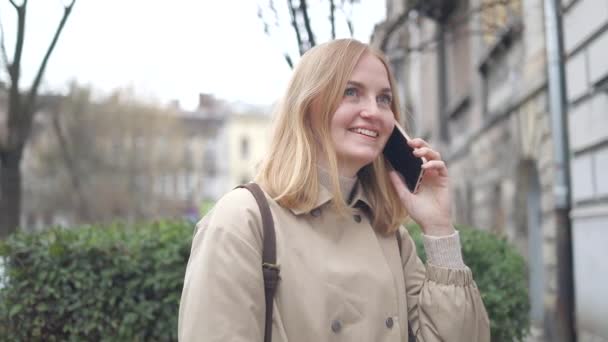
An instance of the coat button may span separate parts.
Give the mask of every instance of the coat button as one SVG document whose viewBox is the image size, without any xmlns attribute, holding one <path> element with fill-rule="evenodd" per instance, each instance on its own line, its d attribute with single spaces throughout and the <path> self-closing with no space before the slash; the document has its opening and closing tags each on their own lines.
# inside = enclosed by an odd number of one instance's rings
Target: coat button
<svg viewBox="0 0 608 342">
<path fill-rule="evenodd" d="M 385 322 L 387 328 L 391 329 L 393 326 L 394 322 L 392 317 L 388 317 Z"/>
<path fill-rule="evenodd" d="M 322 211 L 318 208 L 313 209 L 310 213 L 312 216 L 316 217 L 320 216 L 321 212 Z"/>
<path fill-rule="evenodd" d="M 356 222 L 359 223 L 360 223 L 362 219 L 360 215 L 354 215 L 353 217 Z"/>
<path fill-rule="evenodd" d="M 340 321 L 338 320 L 334 320 L 331 325 L 331 330 L 335 333 L 339 333 L 341 331 L 342 325 Z"/>
</svg>

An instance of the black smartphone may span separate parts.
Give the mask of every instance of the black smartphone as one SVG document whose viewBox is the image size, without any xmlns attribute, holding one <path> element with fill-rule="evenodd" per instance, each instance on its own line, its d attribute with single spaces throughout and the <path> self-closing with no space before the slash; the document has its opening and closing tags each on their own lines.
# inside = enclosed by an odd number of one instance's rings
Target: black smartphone
<svg viewBox="0 0 608 342">
<path fill-rule="evenodd" d="M 395 122 L 395 126 L 390 137 L 385 146 L 383 152 L 386 160 L 388 160 L 391 165 L 403 178 L 408 188 L 412 193 L 416 193 L 420 185 L 423 174 L 422 166 L 425 161 L 424 158 L 416 157 L 413 152 L 415 150 L 407 143 L 410 139 L 398 122 Z"/>
</svg>

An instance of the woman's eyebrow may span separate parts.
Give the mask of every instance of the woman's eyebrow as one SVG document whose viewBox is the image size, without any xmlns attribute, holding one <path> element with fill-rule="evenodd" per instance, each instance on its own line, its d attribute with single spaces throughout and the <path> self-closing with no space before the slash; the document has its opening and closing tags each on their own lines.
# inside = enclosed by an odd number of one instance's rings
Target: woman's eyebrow
<svg viewBox="0 0 608 342">
<path fill-rule="evenodd" d="M 363 88 L 364 89 L 366 88 L 364 84 L 356 81 L 349 80 L 347 83 L 347 84 L 355 86 L 359 88 Z M 392 93 L 390 87 L 385 87 L 380 90 L 381 93 Z"/>
</svg>

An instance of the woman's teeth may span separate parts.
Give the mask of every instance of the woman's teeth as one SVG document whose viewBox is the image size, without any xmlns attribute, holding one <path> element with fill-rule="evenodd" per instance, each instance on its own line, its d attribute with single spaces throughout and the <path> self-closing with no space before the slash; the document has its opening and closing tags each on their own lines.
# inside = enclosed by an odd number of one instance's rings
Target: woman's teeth
<svg viewBox="0 0 608 342">
<path fill-rule="evenodd" d="M 352 128 L 354 129 L 350 129 L 350 131 L 354 132 L 368 136 L 372 137 L 376 137 L 378 136 L 378 132 L 366 129 L 360 128 Z"/>
</svg>

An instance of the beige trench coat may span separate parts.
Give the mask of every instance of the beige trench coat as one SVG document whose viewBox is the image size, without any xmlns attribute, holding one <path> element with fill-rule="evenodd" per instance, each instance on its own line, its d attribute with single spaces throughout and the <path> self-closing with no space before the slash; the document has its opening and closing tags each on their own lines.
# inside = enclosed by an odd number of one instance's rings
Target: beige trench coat
<svg viewBox="0 0 608 342">
<path fill-rule="evenodd" d="M 345 218 L 338 215 L 330 204 L 333 195 L 321 185 L 317 208 L 309 212 L 286 209 L 267 197 L 274 218 L 277 243 L 277 261 L 280 266 L 280 280 L 274 302 L 272 342 L 377 341 L 407 341 L 408 320 L 419 341 L 489 341 L 489 321 L 470 269 L 448 269 L 428 264 L 426 268 L 416 255 L 414 242 L 402 227 L 402 259 L 394 235 L 386 236 L 375 233 L 366 214 L 361 210 L 353 217 Z M 225 195 L 197 226 L 186 272 L 179 313 L 178 335 L 180 341 L 263 341 L 265 306 L 261 261 L 262 239 L 261 217 L 255 198 L 245 189 L 236 189 Z M 367 203 L 364 192 L 357 186 L 352 203 Z"/>
</svg>

